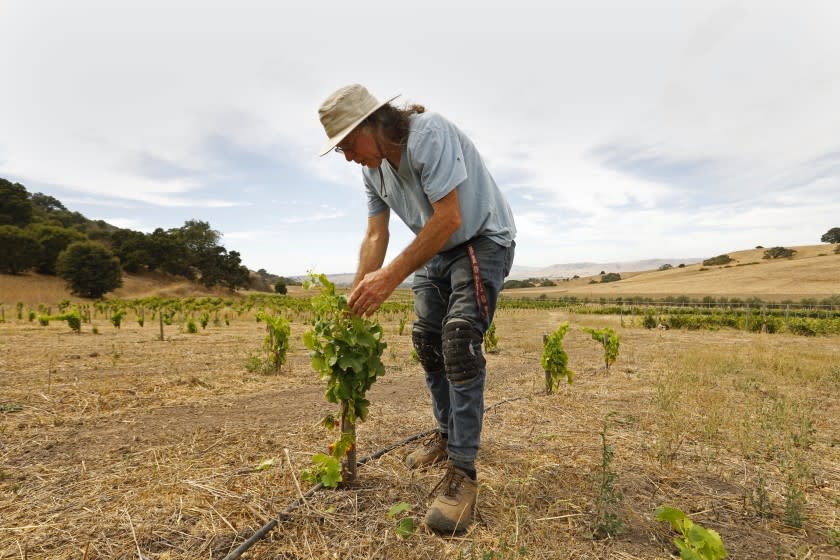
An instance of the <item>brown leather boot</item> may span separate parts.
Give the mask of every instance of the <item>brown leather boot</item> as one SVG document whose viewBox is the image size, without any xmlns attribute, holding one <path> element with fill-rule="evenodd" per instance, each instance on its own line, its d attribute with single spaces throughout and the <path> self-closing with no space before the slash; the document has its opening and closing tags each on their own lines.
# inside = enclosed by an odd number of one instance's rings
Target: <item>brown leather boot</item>
<svg viewBox="0 0 840 560">
<path fill-rule="evenodd" d="M 466 472 L 450 464 L 445 476 L 432 492 L 442 487 L 444 491 L 435 498 L 425 517 L 425 526 L 442 533 L 460 533 L 467 529 L 472 522 L 478 487 L 477 481 L 472 480 Z"/>
<path fill-rule="evenodd" d="M 439 432 L 434 432 L 424 441 L 422 445 L 416 449 L 405 458 L 406 465 L 410 468 L 416 469 L 428 466 L 448 459 L 447 440 L 441 436 Z"/>
</svg>

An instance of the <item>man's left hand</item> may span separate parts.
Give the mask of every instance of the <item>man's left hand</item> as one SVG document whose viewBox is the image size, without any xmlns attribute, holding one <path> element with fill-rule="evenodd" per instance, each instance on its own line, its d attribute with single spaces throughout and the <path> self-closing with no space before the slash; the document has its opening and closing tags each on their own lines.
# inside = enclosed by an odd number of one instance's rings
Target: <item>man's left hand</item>
<svg viewBox="0 0 840 560">
<path fill-rule="evenodd" d="M 379 269 L 365 275 L 351 293 L 348 302 L 354 314 L 368 316 L 372 315 L 391 294 L 399 283 L 394 281 L 391 274 L 385 269 Z"/>
</svg>

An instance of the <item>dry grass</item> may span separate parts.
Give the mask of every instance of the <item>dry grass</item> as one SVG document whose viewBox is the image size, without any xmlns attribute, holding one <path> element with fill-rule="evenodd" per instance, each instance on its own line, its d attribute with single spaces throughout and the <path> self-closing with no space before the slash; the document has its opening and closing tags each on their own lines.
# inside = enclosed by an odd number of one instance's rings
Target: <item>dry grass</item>
<svg viewBox="0 0 840 560">
<path fill-rule="evenodd" d="M 21 302 L 30 307 L 40 304 L 53 305 L 65 300 L 78 302 L 84 300 L 71 294 L 66 287 L 66 283 L 61 278 L 29 272 L 16 275 L 0 274 L 0 305 L 13 307 L 16 303 Z M 137 298 L 154 296 L 179 298 L 177 297 L 230 296 L 229 292 L 222 289 L 208 289 L 183 279 L 157 272 L 148 272 L 140 274 L 123 274 L 123 286 L 106 295 L 112 298 Z"/>
<path fill-rule="evenodd" d="M 413 505 L 409 515 L 421 520 L 441 470 L 408 471 L 400 460 L 406 450 L 397 450 L 360 468 L 357 488 L 316 493 L 248 553 L 246 558 L 487 558 L 515 558 L 521 548 L 525 558 L 667 558 L 673 551 L 670 528 L 652 518 L 655 507 L 665 503 L 684 509 L 697 521 L 720 532 L 733 558 L 831 558 L 840 555 L 831 531 L 840 529 L 840 412 L 840 338 L 802 338 L 739 332 L 667 332 L 622 328 L 616 317 L 569 317 L 565 313 L 511 310 L 496 316 L 501 352 L 488 356 L 487 404 L 516 398 L 487 412 L 479 461 L 479 521 L 465 536 L 448 538 L 418 530 L 409 540 L 397 537 L 387 509 L 403 500 Z M 156 328 L 140 329 L 130 316 L 121 331 L 97 319 L 98 336 L 86 325 L 78 336 L 58 322 L 44 328 L 14 320 L 0 326 L 0 446 L 0 558 L 136 558 L 179 559 L 221 558 L 299 496 L 299 472 L 331 439 L 317 423 L 329 409 L 299 339 L 305 326 L 294 323 L 291 365 L 281 376 L 250 375 L 243 366 L 246 356 L 260 350 L 263 327 L 244 315 L 230 324 L 189 335 L 172 325 L 165 342 L 155 341 Z M 360 457 L 431 426 L 429 403 L 419 366 L 410 360 L 410 335 L 398 336 L 397 319 L 385 322 L 387 375 L 373 387 L 371 418 L 359 427 Z M 610 411 L 608 439 L 615 451 L 614 466 L 624 498 L 615 511 L 628 529 L 616 538 L 593 540 L 596 480 L 601 458 L 599 430 Z M 573 327 L 565 340 L 577 381 L 554 396 L 542 395 L 541 336 L 569 318 Z M 613 326 L 622 336 L 621 356 L 610 372 L 603 371 L 600 350 L 580 326 Z M 785 525 L 785 494 L 804 492 L 802 529 Z M 753 502 L 760 487 L 766 493 L 768 517 L 761 517 Z M 275 467 L 259 472 L 253 468 L 267 458 L 275 458 Z"/>
<path fill-rule="evenodd" d="M 622 274 L 622 281 L 603 284 L 589 284 L 590 278 L 584 278 L 568 282 L 561 282 L 557 287 L 533 288 L 511 291 L 508 296 L 524 296 L 545 294 L 550 297 L 565 295 L 600 297 L 634 296 L 659 297 L 670 295 L 683 295 L 698 299 L 706 296 L 753 297 L 778 301 L 789 299 L 797 300 L 807 297 L 825 298 L 840 294 L 840 255 L 833 253 L 832 245 L 821 245 L 793 247 L 798 251 L 792 259 L 763 259 L 764 249 L 757 249 L 728 253 L 734 260 L 729 265 L 705 267 L 701 264 L 689 265 L 684 268 L 673 268 L 669 270 Z"/>
</svg>

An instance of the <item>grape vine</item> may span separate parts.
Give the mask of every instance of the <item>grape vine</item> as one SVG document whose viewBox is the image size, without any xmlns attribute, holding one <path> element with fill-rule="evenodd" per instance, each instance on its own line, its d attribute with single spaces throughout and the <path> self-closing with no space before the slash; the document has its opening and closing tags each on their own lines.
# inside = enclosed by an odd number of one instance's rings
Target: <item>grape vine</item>
<svg viewBox="0 0 840 560">
<path fill-rule="evenodd" d="M 562 345 L 562 341 L 569 327 L 568 322 L 563 322 L 556 331 L 544 337 L 544 346 L 541 364 L 545 371 L 546 393 L 551 394 L 557 392 L 561 380 L 565 377 L 570 385 L 573 381 L 574 373 L 567 368 L 568 360 L 568 356 Z"/>
<path fill-rule="evenodd" d="M 304 335 L 304 344 L 310 351 L 312 367 L 328 385 L 325 396 L 330 403 L 340 403 L 340 418 L 337 422 L 331 414 L 324 419 L 324 426 L 330 429 L 340 425 L 341 435 L 330 447 L 330 455 L 316 454 L 313 458 L 313 468 L 303 474 L 310 481 L 318 481 L 328 487 L 335 487 L 340 482 L 353 483 L 356 473 L 355 444 L 355 424 L 357 419 L 363 421 L 367 418 L 370 403 L 365 397 L 367 391 L 384 371 L 381 356 L 387 345 L 383 340 L 383 329 L 377 322 L 352 314 L 345 296 L 337 294 L 334 286 L 325 275 L 312 275 L 305 285 L 308 288 L 316 286 L 320 288 L 320 294 L 311 299 L 313 314 L 311 327 Z M 338 476 L 338 464 L 344 458 L 343 468 Z"/>
</svg>

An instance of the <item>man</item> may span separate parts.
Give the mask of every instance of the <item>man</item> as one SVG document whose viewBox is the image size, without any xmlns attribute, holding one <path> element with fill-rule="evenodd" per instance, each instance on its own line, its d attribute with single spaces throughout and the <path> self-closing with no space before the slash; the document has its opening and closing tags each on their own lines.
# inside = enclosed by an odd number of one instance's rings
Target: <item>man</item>
<svg viewBox="0 0 840 560">
<path fill-rule="evenodd" d="M 368 229 L 361 245 L 359 264 L 348 302 L 355 314 L 371 315 L 412 272 L 416 320 L 413 327 L 413 343 L 424 370 L 439 431 L 424 445 L 407 456 L 406 463 L 412 469 L 447 461 L 447 474 L 438 486 L 443 489 L 428 511 L 425 520 L 428 527 L 446 533 L 462 532 L 471 524 L 477 490 L 475 464 L 483 418 L 483 396 L 486 372 L 481 346 L 485 332 L 493 318 L 497 297 L 513 262 L 515 227 L 511 209 L 472 143 L 454 124 L 416 104 L 402 109 L 376 99 L 362 85 L 354 84 L 338 90 L 320 106 L 319 115 L 328 137 L 320 155 L 334 150 L 362 167 L 368 205 Z M 417 236 L 395 259 L 383 266 L 389 239 L 389 217 L 392 209 Z"/>
</svg>

